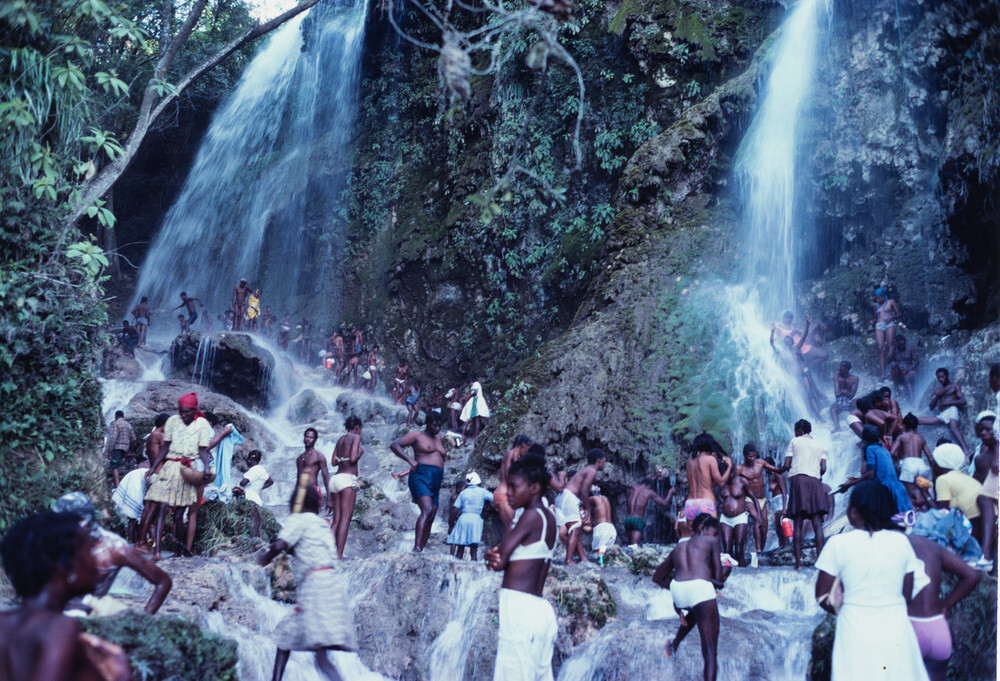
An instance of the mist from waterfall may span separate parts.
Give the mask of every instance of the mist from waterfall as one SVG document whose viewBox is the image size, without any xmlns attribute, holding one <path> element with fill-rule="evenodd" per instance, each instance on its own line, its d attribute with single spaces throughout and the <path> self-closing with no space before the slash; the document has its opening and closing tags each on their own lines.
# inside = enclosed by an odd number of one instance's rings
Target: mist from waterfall
<svg viewBox="0 0 1000 681">
<path fill-rule="evenodd" d="M 347 183 L 367 5 L 367 0 L 346 0 L 329 4 L 324 3 L 280 28 L 246 69 L 232 95 L 213 118 L 182 191 L 170 209 L 142 267 L 134 297 L 148 296 L 155 307 L 178 304 L 181 290 L 205 303 L 207 313 L 219 313 L 229 305 L 232 290 L 241 277 L 263 290 L 262 302 L 294 306 L 304 299 L 314 281 L 335 281 L 325 269 L 336 265 L 343 239 L 336 211 Z M 338 300 L 325 299 L 327 310 L 335 308 Z M 320 263 L 304 277 L 308 262 Z"/>
</svg>

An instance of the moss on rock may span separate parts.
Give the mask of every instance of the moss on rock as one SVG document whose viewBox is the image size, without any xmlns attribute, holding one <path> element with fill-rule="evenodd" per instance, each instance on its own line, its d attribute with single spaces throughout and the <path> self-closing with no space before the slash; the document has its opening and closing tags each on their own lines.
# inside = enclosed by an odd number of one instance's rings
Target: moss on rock
<svg viewBox="0 0 1000 681">
<path fill-rule="evenodd" d="M 261 539 L 269 543 L 277 537 L 281 527 L 270 511 L 244 499 L 238 499 L 229 504 L 218 501 L 206 501 L 199 510 L 197 528 L 193 549 L 197 554 L 210 555 L 220 548 L 230 543 L 233 538 L 251 537 Z"/>
</svg>

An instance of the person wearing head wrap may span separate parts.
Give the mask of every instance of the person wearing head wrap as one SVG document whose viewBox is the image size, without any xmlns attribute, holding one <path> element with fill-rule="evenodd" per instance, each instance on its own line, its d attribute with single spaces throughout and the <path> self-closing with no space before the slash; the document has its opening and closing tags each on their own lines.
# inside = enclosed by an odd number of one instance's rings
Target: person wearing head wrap
<svg viewBox="0 0 1000 681">
<path fill-rule="evenodd" d="M 182 468 L 191 468 L 196 460 L 200 459 L 204 465 L 204 478 L 207 483 L 211 478 L 212 458 L 208 451 L 213 445 L 214 430 L 198 408 L 197 393 L 187 393 L 178 400 L 178 414 L 171 416 L 164 425 L 164 444 L 147 474 L 150 481 L 144 500 L 158 504 L 155 540 L 155 558 L 160 557 L 163 528 L 168 508 L 189 507 L 189 524 L 186 551 L 190 553 L 193 542 L 198 500 L 198 487 L 187 482 L 182 475 Z M 140 541 L 145 542 L 152 515 L 143 523 L 140 533 Z"/>
<path fill-rule="evenodd" d="M 874 480 L 887 489 L 893 500 L 893 509 L 890 516 L 898 512 L 902 513 L 913 509 L 907 490 L 897 477 L 891 455 L 882 444 L 880 431 L 877 426 L 868 424 L 862 430 L 862 443 L 864 450 L 864 460 L 860 477 L 843 485 L 839 491 L 843 491 L 866 480 Z"/>
<path fill-rule="evenodd" d="M 837 614 L 832 663 L 832 681 L 854 681 L 858 679 L 874 679 L 920 681 L 928 679 L 916 637 L 907 615 L 907 602 L 930 582 L 904 533 L 889 529 L 895 503 L 888 489 L 874 480 L 863 480 L 852 490 L 847 516 L 854 530 L 830 537 L 815 564 L 819 571 L 814 592 L 822 608 Z"/>
<path fill-rule="evenodd" d="M 493 493 L 481 488 L 481 477 L 474 471 L 466 475 L 467 487 L 459 494 L 453 505 L 461 514 L 447 539 L 447 543 L 456 547 L 456 557 L 460 560 L 464 558 L 465 548 L 469 546 L 471 561 L 477 561 L 478 546 L 482 539 L 483 527 L 482 511 L 487 500 L 493 502 Z"/>
<path fill-rule="evenodd" d="M 965 452 L 958 445 L 947 442 L 937 446 L 932 453 L 932 469 L 935 475 L 935 506 L 942 509 L 953 508 L 959 509 L 972 523 L 974 536 L 982 537 L 980 514 L 977 501 L 983 486 L 971 476 L 961 470 L 966 464 Z"/>
<path fill-rule="evenodd" d="M 991 411 L 983 411 L 976 417 L 976 433 L 981 441 L 979 451 L 975 457 L 973 477 L 983 485 L 976 502 L 982 519 L 982 533 L 980 540 L 986 557 L 991 556 L 996 543 L 997 532 L 998 498 L 1000 490 L 1000 477 L 998 477 L 998 466 L 1000 462 L 998 442 L 996 435 L 996 413 Z"/>
<path fill-rule="evenodd" d="M 117 575 L 123 567 L 131 568 L 155 587 L 145 609 L 146 614 L 155 614 L 172 588 L 172 581 L 168 574 L 145 557 L 121 537 L 104 529 L 96 522 L 94 505 L 90 497 L 78 490 L 63 495 L 53 503 L 52 510 L 57 513 L 69 513 L 79 518 L 81 525 L 92 535 L 91 554 L 97 574 L 96 585 L 92 595 L 83 596 L 82 607 L 98 615 L 110 615 L 126 608 L 108 595 Z"/>
</svg>

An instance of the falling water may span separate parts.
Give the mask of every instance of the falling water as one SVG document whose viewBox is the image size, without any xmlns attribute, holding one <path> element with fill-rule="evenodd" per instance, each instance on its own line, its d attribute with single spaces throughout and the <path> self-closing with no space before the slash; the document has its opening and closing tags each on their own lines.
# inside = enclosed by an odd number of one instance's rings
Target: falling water
<svg viewBox="0 0 1000 681">
<path fill-rule="evenodd" d="M 213 338 L 206 334 L 201 336 L 195 360 L 194 368 L 192 374 L 192 382 L 203 385 L 209 389 L 212 389 L 212 373 L 214 365 L 217 346 Z"/>
<path fill-rule="evenodd" d="M 339 256 L 338 224 L 332 218 L 346 183 L 366 13 L 366 0 L 344 0 L 338 3 L 322 4 L 279 29 L 245 71 L 232 96 L 215 116 L 180 195 L 168 213 L 140 273 L 135 296 L 147 295 L 160 306 L 166 301 L 177 302 L 180 290 L 202 300 L 209 310 L 228 306 L 232 289 L 241 276 L 263 289 L 263 299 L 290 304 L 314 282 L 333 280 L 321 271 Z M 320 265 L 303 278 L 302 269 L 315 258 Z M 327 308 L 338 303 L 328 298 L 323 301 Z"/>
</svg>

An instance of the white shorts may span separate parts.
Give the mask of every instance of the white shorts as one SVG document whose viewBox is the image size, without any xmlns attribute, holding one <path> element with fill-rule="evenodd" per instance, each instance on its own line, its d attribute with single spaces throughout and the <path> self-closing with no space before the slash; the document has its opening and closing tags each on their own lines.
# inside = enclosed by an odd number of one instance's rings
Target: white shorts
<svg viewBox="0 0 1000 681">
<path fill-rule="evenodd" d="M 332 493 L 338 493 L 348 488 L 358 488 L 359 477 L 356 475 L 345 473 L 339 473 L 332 476 L 330 480 L 329 491 Z"/>
<path fill-rule="evenodd" d="M 593 527 L 592 549 L 603 551 L 615 544 L 617 537 L 616 529 L 612 523 L 608 522 L 602 522 Z"/>
<path fill-rule="evenodd" d="M 917 476 L 921 476 L 931 481 L 932 477 L 930 466 L 919 456 L 917 457 L 907 457 L 900 460 L 900 470 L 899 479 L 901 482 L 914 483 Z"/>
<path fill-rule="evenodd" d="M 546 599 L 514 590 L 501 588 L 499 592 L 499 615 L 498 644 L 493 681 L 553 681 L 552 658 L 558 627 L 553 607 Z"/>
<path fill-rule="evenodd" d="M 732 518 L 730 518 L 721 513 L 719 519 L 720 523 L 734 528 L 739 525 L 746 525 L 748 522 L 748 513 L 744 512 Z"/>
<path fill-rule="evenodd" d="M 567 524 L 581 521 L 580 502 L 579 498 L 572 492 L 565 488 L 555 499 L 555 505 L 561 513 L 561 524 Z"/>
<path fill-rule="evenodd" d="M 861 419 L 853 414 L 847 414 L 847 422 L 848 426 L 849 426 L 855 423 L 861 423 Z"/>
<path fill-rule="evenodd" d="M 958 421 L 959 419 L 959 414 L 957 406 L 949 406 L 937 414 L 937 418 L 947 425 L 951 420 Z"/>
<path fill-rule="evenodd" d="M 689 609 L 699 604 L 716 598 L 715 588 L 709 580 L 699 579 L 683 581 L 673 580 L 669 587 L 674 606 L 680 609 Z"/>
</svg>

